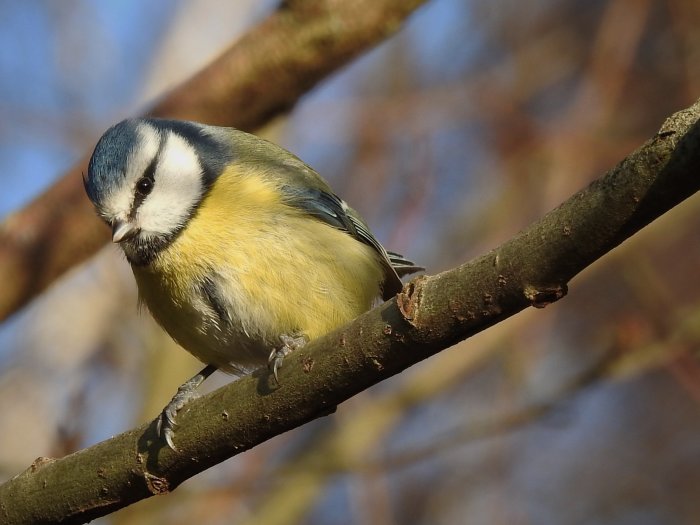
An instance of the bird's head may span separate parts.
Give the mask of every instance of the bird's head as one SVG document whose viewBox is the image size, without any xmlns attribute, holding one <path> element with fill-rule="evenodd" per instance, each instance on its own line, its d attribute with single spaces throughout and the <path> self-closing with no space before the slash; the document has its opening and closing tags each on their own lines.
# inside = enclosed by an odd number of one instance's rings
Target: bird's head
<svg viewBox="0 0 700 525">
<path fill-rule="evenodd" d="M 231 159 L 231 146 L 220 129 L 192 122 L 152 119 L 131 119 L 120 122 L 106 131 L 97 144 L 90 161 L 84 186 L 99 215 L 112 229 L 112 241 L 120 244 L 132 264 L 148 264 L 158 252 L 167 246 L 186 225 L 211 185 Z"/>
</svg>

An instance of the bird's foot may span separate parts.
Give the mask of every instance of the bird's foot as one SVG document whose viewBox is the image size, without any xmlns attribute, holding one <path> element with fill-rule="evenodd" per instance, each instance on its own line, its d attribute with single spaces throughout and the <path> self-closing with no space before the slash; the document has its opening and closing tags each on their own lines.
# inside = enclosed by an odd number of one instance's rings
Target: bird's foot
<svg viewBox="0 0 700 525">
<path fill-rule="evenodd" d="M 292 352 L 305 346 L 308 341 L 304 335 L 292 336 L 283 334 L 279 336 L 283 346 L 279 348 L 274 348 L 270 354 L 268 361 L 268 368 L 273 374 L 276 383 L 279 385 L 278 373 L 278 369 L 281 368 L 285 357 Z"/>
<path fill-rule="evenodd" d="M 212 365 L 208 365 L 199 373 L 181 385 L 169 403 L 167 404 L 158 417 L 156 425 L 156 431 L 160 438 L 164 440 L 170 449 L 176 450 L 173 440 L 174 434 L 174 430 L 177 425 L 175 419 L 178 412 L 188 403 L 199 396 L 197 389 L 207 377 L 209 377 L 217 368 Z"/>
</svg>

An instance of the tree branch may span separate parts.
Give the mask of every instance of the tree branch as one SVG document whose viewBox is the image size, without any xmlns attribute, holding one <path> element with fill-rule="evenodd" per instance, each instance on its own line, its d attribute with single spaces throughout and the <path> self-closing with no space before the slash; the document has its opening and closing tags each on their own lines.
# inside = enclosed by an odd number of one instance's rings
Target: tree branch
<svg viewBox="0 0 700 525">
<path fill-rule="evenodd" d="M 147 113 L 154 116 L 193 120 L 251 130 L 293 106 L 300 97 L 328 75 L 398 30 L 405 19 L 426 0 L 288 0 L 264 21 L 252 29 L 211 64 L 160 101 Z M 24 305 L 70 268 L 92 256 L 109 238 L 84 193 L 80 176 L 87 168 L 87 156 L 49 189 L 22 210 L 13 214 L 0 224 L 0 273 L 3 277 L 3 289 L 0 295 L 0 322 Z"/>
<path fill-rule="evenodd" d="M 631 235 L 700 189 L 700 102 L 668 119 L 653 138 L 602 177 L 509 241 L 489 253 L 455 269 L 440 274 L 413 279 L 397 297 L 364 314 L 349 325 L 310 344 L 287 359 L 281 374 L 281 387 L 273 389 L 267 371 L 261 371 L 230 384 L 188 405 L 179 416 L 176 437 L 177 453 L 164 448 L 156 438 L 153 424 L 145 425 L 58 460 L 38 459 L 28 470 L 0 486 L 0 521 L 9 524 L 45 522 L 81 523 L 109 513 L 144 498 L 169 492 L 193 475 L 281 433 L 334 410 L 335 406 L 366 388 L 530 306 L 543 307 L 565 296 L 571 278 Z"/>
</svg>

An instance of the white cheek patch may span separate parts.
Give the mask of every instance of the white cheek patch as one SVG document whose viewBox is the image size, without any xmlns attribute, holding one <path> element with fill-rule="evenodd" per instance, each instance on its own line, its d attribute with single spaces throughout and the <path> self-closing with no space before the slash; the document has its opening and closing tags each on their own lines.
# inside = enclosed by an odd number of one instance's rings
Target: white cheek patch
<svg viewBox="0 0 700 525">
<path fill-rule="evenodd" d="M 168 133 L 166 140 L 160 153 L 154 176 L 155 183 L 152 191 L 145 199 L 139 208 L 137 215 L 137 222 L 144 236 L 159 235 L 167 235 L 184 225 L 192 210 L 203 196 L 202 168 L 194 148 L 179 135 Z M 142 169 L 146 169 L 149 162 L 145 162 Z"/>
</svg>

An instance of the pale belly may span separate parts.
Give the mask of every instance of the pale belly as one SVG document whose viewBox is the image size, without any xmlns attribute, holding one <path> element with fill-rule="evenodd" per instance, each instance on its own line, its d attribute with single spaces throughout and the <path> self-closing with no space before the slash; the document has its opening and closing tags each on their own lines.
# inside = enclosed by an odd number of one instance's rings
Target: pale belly
<svg viewBox="0 0 700 525">
<path fill-rule="evenodd" d="M 179 297 L 160 280 L 154 276 L 139 272 L 135 269 L 135 274 L 139 289 L 140 298 L 157 322 L 178 344 L 204 363 L 214 365 L 227 372 L 245 372 L 265 364 L 272 349 L 280 346 L 279 334 L 263 333 L 259 330 L 247 330 L 235 316 L 223 318 L 211 304 L 206 295 L 196 291 L 187 298 Z"/>
</svg>

